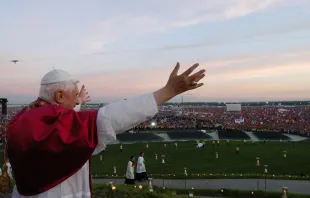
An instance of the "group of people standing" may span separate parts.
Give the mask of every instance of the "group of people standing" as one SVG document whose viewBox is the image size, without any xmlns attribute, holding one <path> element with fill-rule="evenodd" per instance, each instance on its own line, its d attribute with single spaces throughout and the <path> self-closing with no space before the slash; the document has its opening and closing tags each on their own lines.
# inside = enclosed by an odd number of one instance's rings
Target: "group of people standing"
<svg viewBox="0 0 310 198">
<path fill-rule="evenodd" d="M 137 163 L 136 165 L 135 160 L 135 156 L 131 156 L 129 161 L 127 165 L 127 169 L 126 174 L 125 184 L 135 184 L 135 182 L 136 180 L 141 181 L 148 180 L 148 179 L 145 166 L 144 156 L 144 152 L 141 152 L 138 158 Z M 136 174 L 134 174 L 134 170 L 137 165 L 136 172 Z"/>
</svg>

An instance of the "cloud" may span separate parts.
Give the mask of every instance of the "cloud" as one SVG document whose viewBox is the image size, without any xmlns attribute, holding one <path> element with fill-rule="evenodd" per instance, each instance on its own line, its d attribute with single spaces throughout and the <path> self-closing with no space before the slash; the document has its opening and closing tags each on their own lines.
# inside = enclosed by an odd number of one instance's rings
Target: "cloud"
<svg viewBox="0 0 310 198">
<path fill-rule="evenodd" d="M 232 1 L 230 6 L 226 8 L 224 18 L 231 19 L 229 18 L 234 18 L 244 16 L 249 14 L 263 9 L 275 4 L 283 2 L 283 0 L 251 0 L 235 0 L 233 1 Z"/>
<path fill-rule="evenodd" d="M 182 20 L 177 21 L 172 23 L 172 27 L 183 27 L 197 24 L 210 21 L 222 20 L 226 20 L 245 16 L 252 13 L 262 10 L 270 6 L 285 2 L 282 0 L 227 0 L 215 2 L 216 1 L 208 1 L 193 2 L 192 8 L 190 13 Z M 182 9 L 187 9 L 187 6 L 182 6 Z M 204 14 L 197 14 L 199 12 Z"/>
<path fill-rule="evenodd" d="M 261 56 L 243 57 L 224 60 L 215 60 L 206 62 L 201 64 L 200 68 L 205 68 L 207 76 L 203 81 L 206 85 L 199 90 L 193 91 L 194 96 L 187 96 L 188 100 L 195 98 L 195 100 L 203 101 L 214 96 L 227 99 L 237 97 L 245 99 L 248 98 L 259 98 L 263 95 L 270 95 L 270 99 L 278 96 L 278 99 L 291 97 L 288 92 L 296 93 L 295 98 L 309 96 L 307 84 L 310 83 L 308 76 L 310 72 L 310 60 L 297 55 L 301 54 L 306 57 L 309 55 L 309 51 L 302 51 L 300 52 L 289 52 L 281 54 L 272 54 L 270 60 L 264 63 L 260 62 Z M 111 70 L 94 74 L 83 75 L 80 82 L 85 83 L 94 100 L 97 101 L 103 98 L 107 101 L 112 101 L 116 99 L 125 98 L 149 92 L 154 91 L 164 86 L 174 65 L 170 67 L 156 67 L 152 69 L 148 67 L 142 67 L 133 69 L 115 70 Z M 182 67 L 180 72 L 181 74 L 187 67 Z M 285 57 L 297 59 L 289 61 Z M 269 61 L 276 58 L 277 62 L 271 62 Z M 302 92 L 301 90 L 305 90 L 308 94 Z"/>
<path fill-rule="evenodd" d="M 164 50 L 189 49 L 201 47 L 211 47 L 232 44 L 249 42 L 253 42 L 253 39 L 263 39 L 258 42 L 270 42 L 274 38 L 276 37 L 270 38 L 273 36 L 283 35 L 291 33 L 293 33 L 310 30 L 309 24 L 310 20 L 306 20 L 304 21 L 298 21 L 293 23 L 287 24 L 281 27 L 271 28 L 273 29 L 267 30 L 263 29 L 243 35 L 239 35 L 229 36 L 225 35 L 224 37 L 220 37 L 216 35 L 209 37 L 205 40 L 200 41 L 196 43 L 167 45 L 159 48 L 157 49 L 159 50 Z"/>
<path fill-rule="evenodd" d="M 195 95 L 185 97 L 187 101 L 195 101 L 216 100 L 221 98 L 247 100 L 254 98 L 258 100 L 263 96 L 268 96 L 269 100 L 273 98 L 277 99 L 294 97 L 298 99 L 310 97 L 310 91 L 307 85 L 310 83 L 308 75 L 310 72 L 310 51 L 290 51 L 277 54 L 259 55 L 232 57 L 224 57 L 202 62 L 200 68 L 205 68 L 207 76 L 203 81 L 206 85 L 200 89 L 195 91 L 190 92 Z M 148 92 L 154 91 L 164 86 L 174 66 L 174 62 L 170 66 L 158 64 L 150 65 L 145 65 L 141 64 L 141 67 L 119 69 L 117 67 L 90 73 L 86 72 L 78 76 L 81 83 L 85 84 L 91 96 L 93 101 L 98 102 L 104 100 L 106 102 L 130 97 Z M 8 67 L 4 67 L 5 72 L 0 72 L 0 79 L 2 87 L 0 89 L 1 93 L 7 97 L 11 96 L 10 100 L 18 101 L 13 97 L 34 99 L 38 95 L 39 82 L 42 76 L 48 71 L 46 67 L 41 67 L 41 62 L 34 62 L 28 65 L 26 61 L 19 64 L 12 64 Z M 180 74 L 191 64 L 186 64 L 182 62 Z"/>
<path fill-rule="evenodd" d="M 304 76 L 305 73 L 310 73 L 309 62 L 304 62 L 306 63 L 283 64 L 279 65 L 264 65 L 264 66 L 245 69 L 244 68 L 235 70 L 225 71 L 210 76 L 210 80 L 215 80 L 221 78 L 223 82 L 241 80 L 245 81 L 250 80 L 259 79 L 261 82 L 265 79 L 274 79 L 278 77 L 283 77 L 290 78 L 299 79 Z"/>
<path fill-rule="evenodd" d="M 276 65 L 285 65 L 289 64 L 292 65 L 299 62 L 310 62 L 310 57 L 309 59 L 310 51 L 308 50 L 299 50 L 301 51 L 273 53 L 247 56 L 243 55 L 242 57 L 227 58 L 223 57 L 220 59 L 215 60 L 207 61 L 202 64 L 202 67 L 207 68 L 209 72 L 214 75 L 233 72 L 238 71 L 246 71 L 250 68 L 251 69 L 261 69 L 268 68 L 272 67 Z"/>
<path fill-rule="evenodd" d="M 126 10 L 121 10 L 98 24 L 95 28 L 95 32 L 91 39 L 87 44 L 90 49 L 95 50 L 101 50 L 104 45 L 115 41 L 121 38 L 153 32 L 161 32 L 169 30 L 171 28 L 186 27 L 212 21 L 227 20 L 239 17 L 242 17 L 269 7 L 290 2 L 289 0 L 223 0 L 219 1 L 209 0 L 182 1 L 176 0 L 165 1 L 161 0 L 147 4 L 140 2 L 135 4 L 137 13 L 130 9 Z M 126 7 L 126 3 L 122 6 Z"/>
</svg>

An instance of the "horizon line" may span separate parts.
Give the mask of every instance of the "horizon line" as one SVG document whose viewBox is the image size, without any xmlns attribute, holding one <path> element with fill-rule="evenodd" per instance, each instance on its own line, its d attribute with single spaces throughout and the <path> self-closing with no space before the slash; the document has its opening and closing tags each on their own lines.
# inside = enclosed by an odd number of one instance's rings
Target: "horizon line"
<svg viewBox="0 0 310 198">
<path fill-rule="evenodd" d="M 182 104 L 189 104 L 193 103 L 194 104 L 202 103 L 209 104 L 207 103 L 218 104 L 235 104 L 252 103 L 273 103 L 290 102 L 307 103 L 307 102 L 310 103 L 310 100 L 277 100 L 273 101 L 250 101 L 232 102 L 229 101 L 225 102 L 214 102 L 216 101 L 210 102 L 206 102 L 200 101 L 202 102 L 174 102 L 170 101 L 163 104 L 177 103 Z M 104 103 L 87 103 L 82 105 L 94 105 L 105 104 L 114 103 L 112 102 L 108 102 Z M 28 105 L 31 103 L 9 103 L 7 105 Z"/>
</svg>

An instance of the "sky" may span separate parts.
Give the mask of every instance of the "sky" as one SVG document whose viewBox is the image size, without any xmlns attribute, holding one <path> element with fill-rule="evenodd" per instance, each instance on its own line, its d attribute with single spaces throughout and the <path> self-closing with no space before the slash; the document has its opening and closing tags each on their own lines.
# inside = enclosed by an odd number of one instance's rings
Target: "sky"
<svg viewBox="0 0 310 198">
<path fill-rule="evenodd" d="M 29 103 L 37 98 L 41 77 L 54 68 L 66 70 L 79 79 L 86 87 L 93 102 L 110 102 L 154 91 L 164 86 L 177 61 L 181 64 L 181 72 L 195 63 L 200 63 L 200 68 L 206 69 L 206 77 L 202 80 L 204 87 L 183 94 L 184 102 L 228 102 L 251 101 L 292 100 L 310 100 L 310 0 L 155 0 L 112 0 L 56 0 L 52 1 L 30 0 L 11 0 L 1 2 L 0 11 L 0 97 L 7 97 L 11 103 Z M 176 102 L 181 101 L 181 95 L 172 100 Z M 10 61 L 15 59 L 20 60 L 16 65 Z"/>
</svg>

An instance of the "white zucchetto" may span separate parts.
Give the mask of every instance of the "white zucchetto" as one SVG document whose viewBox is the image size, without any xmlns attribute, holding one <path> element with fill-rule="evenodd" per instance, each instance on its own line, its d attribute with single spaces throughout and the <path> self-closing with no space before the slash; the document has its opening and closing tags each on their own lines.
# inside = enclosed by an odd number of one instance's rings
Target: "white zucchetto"
<svg viewBox="0 0 310 198">
<path fill-rule="evenodd" d="M 72 76 L 72 75 L 67 72 L 63 70 L 54 69 L 46 74 L 44 76 L 41 81 L 41 85 L 43 85 L 55 83 L 70 81 L 78 83 L 79 81 Z"/>
</svg>

